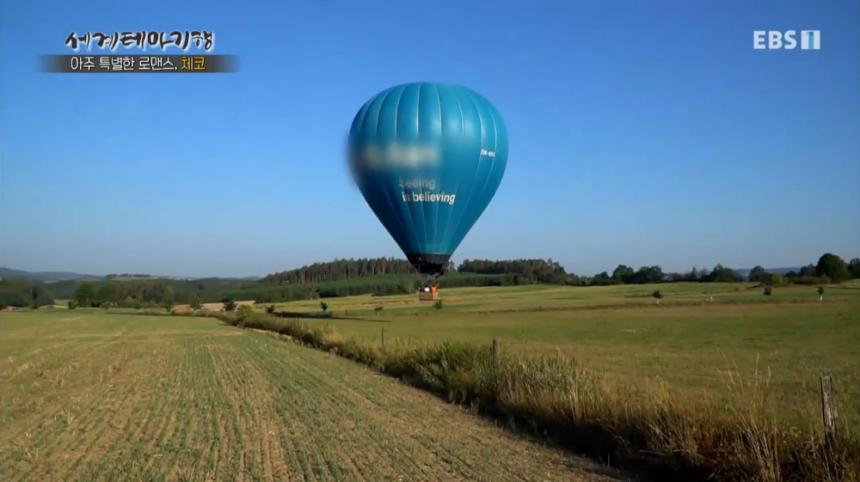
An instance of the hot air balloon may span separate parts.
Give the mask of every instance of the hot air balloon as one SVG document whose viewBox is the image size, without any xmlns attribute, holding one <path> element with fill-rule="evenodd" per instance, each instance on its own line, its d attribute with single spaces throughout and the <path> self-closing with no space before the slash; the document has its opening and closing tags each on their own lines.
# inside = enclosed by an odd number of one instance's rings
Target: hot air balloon
<svg viewBox="0 0 860 482">
<path fill-rule="evenodd" d="M 466 88 L 449 84 L 422 82 L 391 87 L 375 95 L 360 108 L 352 123 L 349 136 L 349 161 L 355 180 L 367 203 L 418 271 L 428 276 L 428 283 L 435 284 L 435 277 L 442 273 L 452 254 L 487 206 L 498 188 L 506 167 L 508 151 L 506 130 L 500 114 L 484 97 Z"/>
</svg>

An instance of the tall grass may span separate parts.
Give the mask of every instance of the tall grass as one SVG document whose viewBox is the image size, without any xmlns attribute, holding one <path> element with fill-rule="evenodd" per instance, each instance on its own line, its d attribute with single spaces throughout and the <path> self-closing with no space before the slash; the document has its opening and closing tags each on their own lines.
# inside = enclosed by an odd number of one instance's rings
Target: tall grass
<svg viewBox="0 0 860 482">
<path fill-rule="evenodd" d="M 391 343 L 384 347 L 340 337 L 332 328 L 303 320 L 278 318 L 245 309 L 235 313 L 205 313 L 235 325 L 286 335 L 297 342 L 344 356 L 411 384 L 505 421 L 513 428 L 549 438 L 576 451 L 660 480 L 813 480 L 817 481 L 860 480 L 860 443 L 848 436 L 829 442 L 817 431 L 803 432 L 779 425 L 770 396 L 770 374 L 757 372 L 748 381 L 732 373 L 728 386 L 735 402 L 728 406 L 709 400 L 677 399 L 665 385 L 644 389 L 611 387 L 574 359 L 559 352 L 548 356 L 524 356 L 504 352 L 495 359 L 490 347 L 463 343 L 446 343 L 420 346 Z"/>
</svg>

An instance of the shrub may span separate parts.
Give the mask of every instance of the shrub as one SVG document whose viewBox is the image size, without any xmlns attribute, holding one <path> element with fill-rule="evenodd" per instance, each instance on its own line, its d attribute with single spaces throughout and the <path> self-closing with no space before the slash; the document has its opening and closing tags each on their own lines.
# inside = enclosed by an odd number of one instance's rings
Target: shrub
<svg viewBox="0 0 860 482">
<path fill-rule="evenodd" d="M 234 300 L 230 298 L 227 298 L 222 300 L 223 306 L 223 310 L 227 312 L 231 312 L 235 310 L 237 306 L 237 305 Z"/>
<path fill-rule="evenodd" d="M 68 309 L 73 310 L 77 308 L 78 307 L 78 303 L 77 301 L 73 299 L 74 300 L 69 300 L 67 304 Z"/>
<path fill-rule="evenodd" d="M 772 288 L 769 284 L 764 287 L 763 294 L 767 296 L 771 296 L 772 292 Z"/>
<path fill-rule="evenodd" d="M 236 311 L 236 315 L 235 319 L 237 324 L 240 328 L 244 328 L 247 322 L 255 313 L 252 307 L 248 305 L 240 305 Z"/>
<path fill-rule="evenodd" d="M 443 300 L 440 299 L 436 301 L 433 306 L 435 309 L 439 310 L 443 309 L 444 305 Z"/>
</svg>

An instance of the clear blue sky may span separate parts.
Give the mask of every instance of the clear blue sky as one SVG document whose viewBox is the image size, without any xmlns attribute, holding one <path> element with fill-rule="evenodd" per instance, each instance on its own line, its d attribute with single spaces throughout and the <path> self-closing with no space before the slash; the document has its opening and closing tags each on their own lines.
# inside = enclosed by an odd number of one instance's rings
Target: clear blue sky
<svg viewBox="0 0 860 482">
<path fill-rule="evenodd" d="M 660 264 L 668 271 L 723 263 L 734 267 L 791 266 L 812 262 L 826 250 L 848 257 L 860 256 L 860 6 L 858 1 L 676 2 L 477 2 L 327 2 L 159 2 L 136 5 L 128 2 L 0 1 L 0 265 L 33 270 L 65 270 L 94 273 L 137 272 L 178 275 L 257 275 L 337 257 L 402 256 L 350 181 L 344 159 L 344 140 L 354 114 L 366 99 L 388 86 L 409 81 L 430 80 L 462 84 L 486 95 L 506 118 L 510 141 L 509 166 L 497 195 L 453 258 L 556 258 L 570 271 L 589 274 L 623 264 Z M 39 54 L 70 53 L 63 43 L 69 32 L 195 29 L 215 30 L 215 53 L 240 55 L 241 72 L 211 76 L 46 74 L 38 71 Z M 753 51 L 753 29 L 821 29 L 822 51 Z"/>
</svg>

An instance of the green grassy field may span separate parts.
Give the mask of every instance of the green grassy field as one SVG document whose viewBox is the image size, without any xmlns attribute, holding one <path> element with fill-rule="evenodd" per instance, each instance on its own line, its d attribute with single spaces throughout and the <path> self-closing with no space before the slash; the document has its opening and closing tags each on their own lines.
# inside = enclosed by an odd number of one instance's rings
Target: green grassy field
<svg viewBox="0 0 860 482">
<path fill-rule="evenodd" d="M 618 476 L 597 465 L 516 437 L 471 414 L 344 359 L 204 318 L 118 314 L 99 309 L 44 309 L 36 312 L 0 313 L 0 480 L 41 479 L 113 479 L 123 475 L 133 479 L 392 479 L 568 479 Z M 447 289 L 441 310 L 413 296 L 358 296 L 325 300 L 335 317 L 305 322 L 333 325 L 342 336 L 380 345 L 383 329 L 387 346 L 425 344 L 454 340 L 488 345 L 494 336 L 502 341 L 503 349 L 531 356 L 561 351 L 574 356 L 608 385 L 622 391 L 663 390 L 685 408 L 700 402 L 750 400 L 741 392 L 765 388 L 782 424 L 820 431 L 818 375 L 832 372 L 843 430 L 860 432 L 860 282 L 827 287 L 821 302 L 814 286 L 779 287 L 768 297 L 755 285 L 686 283 L 634 286 L 586 287 L 533 286 Z M 279 304 L 277 308 L 294 312 L 320 312 L 319 300 Z M 665 296 L 659 302 L 651 295 L 656 288 Z"/>
<path fill-rule="evenodd" d="M 138 480 L 456 480 L 556 480 L 618 478 L 617 472 L 515 436 L 468 412 L 339 357 L 279 340 L 261 333 L 237 329 L 210 318 L 106 314 L 102 310 L 0 313 L 0 480 L 114 480 L 118 478 Z"/>
<path fill-rule="evenodd" d="M 458 340 L 489 344 L 493 336 L 501 339 L 504 349 L 538 354 L 561 349 L 621 388 L 663 386 L 676 396 L 693 400 L 703 397 L 730 402 L 743 391 L 764 383 L 784 423 L 806 428 L 820 424 L 818 384 L 820 372 L 833 373 L 842 420 L 856 436 L 860 430 L 860 340 L 860 283 L 855 282 L 837 286 L 825 286 L 824 300 L 819 302 L 815 286 L 775 287 L 771 296 L 764 295 L 761 288 L 749 283 L 683 283 L 594 287 L 535 286 L 443 289 L 443 309 L 435 309 L 431 303 L 420 303 L 414 295 L 385 297 L 359 296 L 325 300 L 337 318 L 314 323 L 332 323 L 341 334 L 380 344 L 384 329 L 386 343 L 425 343 Z M 319 300 L 279 304 L 277 308 L 292 311 L 319 311 Z M 650 295 L 659 288 L 664 297 L 659 303 Z"/>
</svg>

